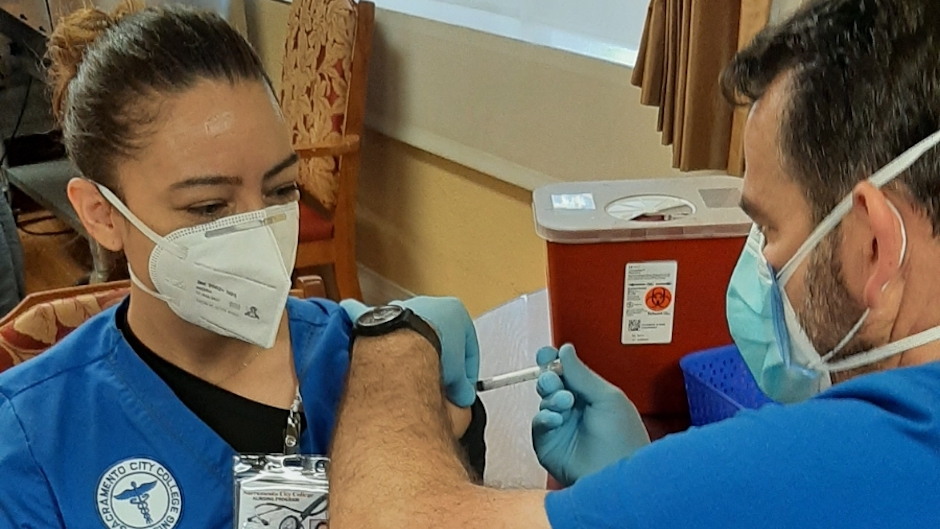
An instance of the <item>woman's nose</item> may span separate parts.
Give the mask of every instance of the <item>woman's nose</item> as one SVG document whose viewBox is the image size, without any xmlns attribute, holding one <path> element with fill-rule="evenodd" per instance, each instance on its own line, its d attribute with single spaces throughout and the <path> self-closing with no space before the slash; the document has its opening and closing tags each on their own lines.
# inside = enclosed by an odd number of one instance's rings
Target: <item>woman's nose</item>
<svg viewBox="0 0 940 529">
<path fill-rule="evenodd" d="M 240 194 L 237 209 L 239 213 L 245 213 L 263 209 L 267 207 L 263 194 L 258 191 L 247 192 L 247 189 L 246 192 Z"/>
</svg>

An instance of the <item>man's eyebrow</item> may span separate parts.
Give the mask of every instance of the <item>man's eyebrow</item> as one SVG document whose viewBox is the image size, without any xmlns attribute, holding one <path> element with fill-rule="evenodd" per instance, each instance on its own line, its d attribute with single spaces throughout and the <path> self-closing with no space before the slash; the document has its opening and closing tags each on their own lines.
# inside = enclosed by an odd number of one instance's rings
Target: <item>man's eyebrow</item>
<svg viewBox="0 0 940 529">
<path fill-rule="evenodd" d="M 195 187 L 206 186 L 231 185 L 240 185 L 243 181 L 241 177 L 236 176 L 218 175 L 207 175 L 197 177 L 189 178 L 171 185 L 171 190 L 176 190 Z M 295 153 L 293 153 L 264 173 L 263 180 L 267 180 L 275 176 L 295 164 L 299 162 L 299 156 Z"/>
<path fill-rule="evenodd" d="M 759 206 L 742 195 L 739 206 L 755 223 L 762 225 L 766 225 L 769 219 L 767 215 Z"/>
</svg>

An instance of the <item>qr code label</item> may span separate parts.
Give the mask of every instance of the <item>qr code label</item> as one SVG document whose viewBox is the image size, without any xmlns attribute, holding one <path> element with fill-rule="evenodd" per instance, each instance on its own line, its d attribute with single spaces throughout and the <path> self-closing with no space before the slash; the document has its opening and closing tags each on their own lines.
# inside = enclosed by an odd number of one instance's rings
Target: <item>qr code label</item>
<svg viewBox="0 0 940 529">
<path fill-rule="evenodd" d="M 641 320 L 637 319 L 632 319 L 628 321 L 628 330 L 632 332 L 636 332 L 640 330 L 641 326 Z"/>
</svg>

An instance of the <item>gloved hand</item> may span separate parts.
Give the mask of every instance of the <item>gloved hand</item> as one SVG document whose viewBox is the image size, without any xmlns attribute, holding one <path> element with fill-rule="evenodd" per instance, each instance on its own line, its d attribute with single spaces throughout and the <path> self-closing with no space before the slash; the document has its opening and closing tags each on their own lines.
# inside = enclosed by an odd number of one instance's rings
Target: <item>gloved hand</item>
<svg viewBox="0 0 940 529">
<path fill-rule="evenodd" d="M 416 297 L 405 301 L 396 301 L 391 303 L 409 308 L 433 327 L 439 336 L 442 348 L 441 359 L 442 381 L 449 401 L 462 408 L 470 407 L 476 399 L 475 385 L 479 376 L 479 346 L 473 322 L 461 301 L 455 298 L 433 297 Z M 359 316 L 371 308 L 355 300 L 344 300 L 340 304 L 354 323 Z"/>
<path fill-rule="evenodd" d="M 535 452 L 542 466 L 564 486 L 571 485 L 579 479 L 631 455 L 640 448 L 651 442 L 637 410 L 620 389 L 608 383 L 579 360 L 572 345 L 566 344 L 559 350 L 547 346 L 537 352 L 537 364 L 543 368 L 559 357 L 564 371 L 562 377 L 551 371 L 542 372 L 537 383 L 537 390 L 542 399 L 539 411 L 532 420 L 532 433 Z"/>
</svg>

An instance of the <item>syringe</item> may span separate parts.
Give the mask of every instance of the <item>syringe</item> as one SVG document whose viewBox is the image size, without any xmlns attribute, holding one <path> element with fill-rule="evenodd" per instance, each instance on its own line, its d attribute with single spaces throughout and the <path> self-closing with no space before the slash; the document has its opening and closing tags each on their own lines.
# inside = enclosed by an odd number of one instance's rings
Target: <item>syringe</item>
<svg viewBox="0 0 940 529">
<path fill-rule="evenodd" d="M 563 374 L 563 370 L 560 360 L 555 359 L 545 369 L 537 366 L 480 380 L 476 383 L 476 391 L 482 392 L 513 385 L 524 382 L 537 379 L 542 372 L 549 371 L 555 372 L 559 376 Z"/>
</svg>

